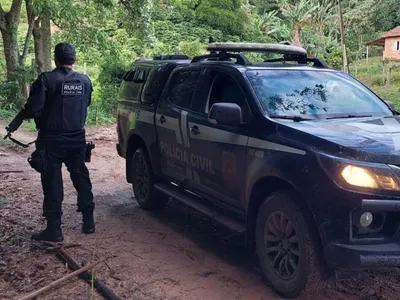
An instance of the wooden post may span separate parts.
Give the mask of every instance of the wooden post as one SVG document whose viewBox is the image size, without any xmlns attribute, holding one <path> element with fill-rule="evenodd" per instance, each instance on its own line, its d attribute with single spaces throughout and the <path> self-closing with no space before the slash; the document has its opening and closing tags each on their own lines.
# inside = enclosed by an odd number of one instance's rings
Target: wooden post
<svg viewBox="0 0 400 300">
<path fill-rule="evenodd" d="M 382 64 L 382 76 L 383 74 L 382 79 L 382 86 L 385 84 L 386 80 L 386 66 L 384 61 Z"/>
<path fill-rule="evenodd" d="M 387 72 L 386 76 L 387 74 L 386 83 L 386 92 L 388 92 L 389 88 L 390 90 L 391 80 L 391 64 L 389 63 L 387 67 Z"/>
<path fill-rule="evenodd" d="M 367 46 L 366 51 L 366 62 L 368 65 L 369 57 L 369 46 Z"/>
<path fill-rule="evenodd" d="M 344 24 L 342 8 L 341 7 L 340 0 L 337 0 L 337 4 L 339 17 L 340 21 L 340 29 L 341 41 L 343 57 L 343 71 L 347 73 L 349 72 L 348 63 L 347 53 L 345 35 L 345 28 Z"/>
</svg>

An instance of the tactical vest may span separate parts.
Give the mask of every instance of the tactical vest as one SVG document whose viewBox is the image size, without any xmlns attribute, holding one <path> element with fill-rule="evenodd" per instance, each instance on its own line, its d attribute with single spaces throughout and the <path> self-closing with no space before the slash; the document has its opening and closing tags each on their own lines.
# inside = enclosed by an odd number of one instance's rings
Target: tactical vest
<svg viewBox="0 0 400 300">
<path fill-rule="evenodd" d="M 89 90 L 88 80 L 82 75 L 73 71 L 69 71 L 61 81 L 51 84 L 51 80 L 49 77 L 50 85 L 46 101 L 44 117 L 41 129 L 46 132 L 55 132 L 64 133 L 82 131 L 84 128 L 86 119 L 89 95 Z"/>
</svg>

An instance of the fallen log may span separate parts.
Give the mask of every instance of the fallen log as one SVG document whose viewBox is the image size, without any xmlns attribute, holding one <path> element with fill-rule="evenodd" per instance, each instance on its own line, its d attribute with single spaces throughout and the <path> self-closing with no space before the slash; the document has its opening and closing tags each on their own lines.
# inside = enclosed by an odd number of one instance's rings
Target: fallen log
<svg viewBox="0 0 400 300">
<path fill-rule="evenodd" d="M 53 282 L 48 285 L 33 292 L 19 299 L 20 300 L 27 300 L 35 298 L 38 296 L 51 289 L 57 287 L 64 282 L 90 269 L 91 269 L 101 262 L 105 260 L 106 259 L 101 259 L 77 270 Z"/>
<path fill-rule="evenodd" d="M 96 289 L 105 299 L 112 300 L 120 300 L 122 299 L 118 296 L 112 291 L 102 282 L 97 279 L 88 272 L 86 271 L 79 275 L 80 278 L 85 280 L 86 281 L 90 284 L 92 284 L 92 278 L 93 280 L 93 285 Z M 63 247 L 56 249 L 58 252 L 60 257 L 64 260 L 65 260 L 72 270 L 76 270 L 80 268 L 80 265 L 76 262 L 73 259 Z"/>
<path fill-rule="evenodd" d="M 120 300 L 122 299 L 118 296 L 111 290 L 101 281 L 97 279 L 88 272 L 86 271 L 79 275 L 80 278 L 83 279 L 90 284 L 92 284 L 92 278 L 93 280 L 93 285 L 96 289 L 105 299 L 112 300 Z M 42 243 L 49 246 L 48 250 L 54 250 L 58 251 L 58 255 L 63 261 L 67 263 L 72 270 L 78 270 L 81 266 L 76 262 L 74 260 L 65 249 L 65 246 L 71 246 L 68 244 L 43 241 Z M 74 245 L 76 244 L 71 244 Z"/>
</svg>

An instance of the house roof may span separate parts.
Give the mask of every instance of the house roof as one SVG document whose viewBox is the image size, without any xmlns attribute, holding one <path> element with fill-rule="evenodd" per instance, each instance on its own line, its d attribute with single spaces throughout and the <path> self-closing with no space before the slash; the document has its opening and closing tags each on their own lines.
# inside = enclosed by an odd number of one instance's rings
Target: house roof
<svg viewBox="0 0 400 300">
<path fill-rule="evenodd" d="M 398 26 L 393 29 L 389 31 L 382 35 L 379 39 L 372 41 L 368 42 L 367 45 L 384 46 L 385 44 L 385 39 L 387 38 L 396 37 L 400 37 L 400 26 Z"/>
</svg>

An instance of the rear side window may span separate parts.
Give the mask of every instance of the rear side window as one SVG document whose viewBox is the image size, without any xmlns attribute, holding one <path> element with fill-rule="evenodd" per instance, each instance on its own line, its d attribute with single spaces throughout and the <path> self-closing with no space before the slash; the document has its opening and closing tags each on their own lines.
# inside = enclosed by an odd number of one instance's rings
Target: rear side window
<svg viewBox="0 0 400 300">
<path fill-rule="evenodd" d="M 174 74 L 174 76 L 172 79 L 171 87 L 169 93 L 169 98 L 172 103 L 180 107 L 190 109 L 191 107 L 192 100 L 198 80 L 200 76 L 201 72 L 200 70 L 183 70 L 185 71 L 180 71 Z"/>
<path fill-rule="evenodd" d="M 160 95 L 171 72 L 171 67 L 164 65 L 166 66 L 161 66 L 153 68 L 150 73 L 147 79 L 142 95 L 142 102 L 147 104 L 151 104 L 157 101 Z"/>
<path fill-rule="evenodd" d="M 123 100 L 130 101 L 139 102 L 140 97 L 143 86 L 148 76 L 148 70 L 141 68 L 137 68 L 128 72 L 124 75 L 123 80 L 121 87 L 120 99 Z"/>
</svg>

